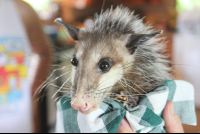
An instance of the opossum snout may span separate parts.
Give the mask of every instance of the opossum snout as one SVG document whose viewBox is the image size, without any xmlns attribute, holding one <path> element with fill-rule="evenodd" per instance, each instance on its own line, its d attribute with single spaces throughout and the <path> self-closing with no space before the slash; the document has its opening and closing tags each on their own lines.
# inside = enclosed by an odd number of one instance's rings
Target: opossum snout
<svg viewBox="0 0 200 134">
<path fill-rule="evenodd" d="M 74 109 L 79 111 L 83 114 L 87 114 L 91 113 L 91 112 L 96 110 L 96 108 L 97 110 L 99 106 L 97 105 L 99 104 L 92 105 L 92 103 L 90 101 L 86 100 L 77 100 L 77 99 L 71 102 L 72 109 L 73 107 Z"/>
</svg>

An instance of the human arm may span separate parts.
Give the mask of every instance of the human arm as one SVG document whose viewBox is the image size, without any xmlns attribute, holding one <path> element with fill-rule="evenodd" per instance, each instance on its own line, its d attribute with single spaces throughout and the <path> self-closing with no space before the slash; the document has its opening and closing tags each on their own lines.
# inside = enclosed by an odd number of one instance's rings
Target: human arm
<svg viewBox="0 0 200 134">
<path fill-rule="evenodd" d="M 34 76 L 34 80 L 32 86 L 32 96 L 36 91 L 36 90 L 42 83 L 46 78 L 47 74 L 51 64 L 52 51 L 51 50 L 50 43 L 43 31 L 42 25 L 40 20 L 38 16 L 31 6 L 27 4 L 27 3 L 20 0 L 15 1 L 15 2 L 18 8 L 19 13 L 23 22 L 24 26 L 28 36 L 27 40 L 29 40 L 31 44 L 33 54 L 36 55 L 38 55 L 39 58 L 36 62 L 38 65 L 36 69 L 36 75 Z M 30 55 L 26 54 L 29 56 L 32 56 Z"/>
<path fill-rule="evenodd" d="M 29 80 L 31 76 L 31 81 L 32 85 L 31 90 L 31 94 L 34 95 L 34 94 L 38 88 L 45 80 L 51 65 L 51 59 L 52 55 L 50 47 L 50 43 L 47 38 L 43 31 L 41 22 L 35 11 L 32 8 L 32 7 L 25 2 L 20 0 L 14 0 L 23 24 L 27 34 L 27 39 L 30 43 L 33 54 L 27 53 L 26 55 L 32 58 L 33 63 L 34 62 L 33 66 L 29 66 L 29 70 L 33 73 L 27 77 Z M 41 118 L 40 108 L 41 103 L 37 101 L 36 100 L 40 97 L 38 94 L 33 98 L 32 102 L 33 116 L 34 128 L 34 132 L 40 132 L 41 128 Z M 32 57 L 34 55 L 37 57 Z"/>
</svg>

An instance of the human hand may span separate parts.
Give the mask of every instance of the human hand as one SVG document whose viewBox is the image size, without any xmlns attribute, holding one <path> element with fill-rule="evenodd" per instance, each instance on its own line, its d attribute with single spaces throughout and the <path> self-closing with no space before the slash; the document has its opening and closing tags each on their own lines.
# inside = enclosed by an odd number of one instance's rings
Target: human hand
<svg viewBox="0 0 200 134">
<path fill-rule="evenodd" d="M 168 101 L 163 112 L 163 118 L 166 124 L 165 125 L 165 126 L 167 133 L 184 133 L 184 132 L 181 121 L 177 114 L 175 114 L 174 109 L 173 103 L 172 101 Z M 117 133 L 137 133 L 135 132 L 134 132 L 126 119 L 123 119 L 122 122 L 121 122 Z"/>
</svg>

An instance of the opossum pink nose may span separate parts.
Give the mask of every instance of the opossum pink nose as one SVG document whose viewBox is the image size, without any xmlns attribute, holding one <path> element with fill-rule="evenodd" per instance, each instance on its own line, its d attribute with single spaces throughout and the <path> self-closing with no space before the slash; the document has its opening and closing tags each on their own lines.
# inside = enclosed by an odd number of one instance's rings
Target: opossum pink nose
<svg viewBox="0 0 200 134">
<path fill-rule="evenodd" d="M 72 108 L 74 108 L 76 110 L 80 110 L 85 111 L 89 109 L 90 107 L 90 103 L 87 101 L 82 101 L 84 100 L 77 102 L 76 101 L 71 103 Z"/>
</svg>

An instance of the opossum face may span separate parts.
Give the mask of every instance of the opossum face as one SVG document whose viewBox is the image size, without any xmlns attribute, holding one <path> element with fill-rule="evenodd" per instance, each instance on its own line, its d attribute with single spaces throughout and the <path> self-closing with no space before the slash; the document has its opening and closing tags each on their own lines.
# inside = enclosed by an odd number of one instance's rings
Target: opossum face
<svg viewBox="0 0 200 134">
<path fill-rule="evenodd" d="M 76 45 L 76 49 L 72 63 L 73 67 L 72 72 L 72 86 L 73 84 L 72 93 L 72 104 L 71 102 L 73 108 L 87 114 L 94 110 L 98 108 L 98 104 L 106 98 L 104 97 L 108 97 L 110 92 L 115 85 L 123 76 L 123 75 L 128 70 L 124 70 L 123 65 L 128 63 L 133 63 L 134 59 L 134 55 L 131 55 L 125 45 L 125 42 L 119 39 L 107 39 L 103 42 L 99 42 L 92 39 L 81 39 L 81 37 L 79 41 Z"/>
<path fill-rule="evenodd" d="M 135 51 L 139 45 L 155 36 L 161 32 L 157 32 L 152 34 L 136 34 L 130 31 L 123 34 L 119 34 L 118 36 L 114 36 L 106 30 L 101 32 L 94 27 L 90 29 L 81 29 L 76 28 L 64 23 L 59 19 L 55 21 L 60 24 L 66 28 L 71 36 L 77 41 L 74 57 L 71 61 L 73 66 L 72 71 L 72 93 L 71 97 L 72 99 L 71 104 L 74 109 L 78 110 L 84 114 L 87 114 L 97 109 L 100 102 L 104 100 L 107 97 L 109 97 L 111 92 L 114 87 L 127 73 L 131 71 L 131 68 L 126 68 L 125 65 L 133 66 L 135 58 Z"/>
</svg>

